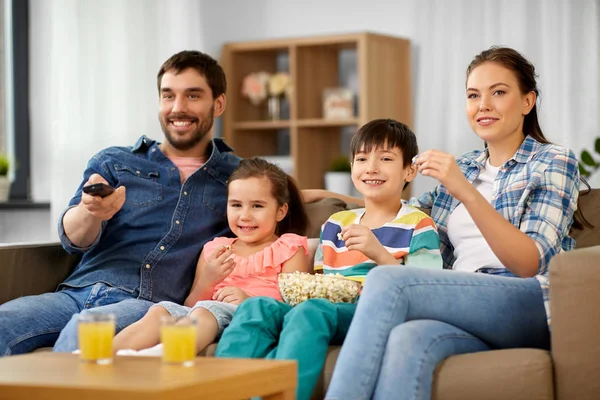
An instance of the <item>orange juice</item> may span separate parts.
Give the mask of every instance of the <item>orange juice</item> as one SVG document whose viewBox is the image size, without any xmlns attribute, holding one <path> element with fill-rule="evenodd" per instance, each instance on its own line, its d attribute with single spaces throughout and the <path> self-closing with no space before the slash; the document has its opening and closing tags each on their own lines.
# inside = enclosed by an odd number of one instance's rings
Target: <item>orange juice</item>
<svg viewBox="0 0 600 400">
<path fill-rule="evenodd" d="M 161 341 L 163 345 L 163 362 L 170 364 L 178 364 L 186 366 L 193 365 L 193 361 L 196 356 L 196 326 L 193 324 L 163 324 L 161 328 Z"/>
<path fill-rule="evenodd" d="M 115 334 L 115 321 L 80 321 L 78 325 L 79 345 L 82 360 L 100 363 L 108 363 L 112 362 L 112 341 Z"/>
</svg>

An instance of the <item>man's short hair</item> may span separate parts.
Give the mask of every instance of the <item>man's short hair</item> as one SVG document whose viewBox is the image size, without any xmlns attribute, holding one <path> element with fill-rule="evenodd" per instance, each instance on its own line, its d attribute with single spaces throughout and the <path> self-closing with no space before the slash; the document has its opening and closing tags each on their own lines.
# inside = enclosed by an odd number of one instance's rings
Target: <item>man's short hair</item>
<svg viewBox="0 0 600 400">
<path fill-rule="evenodd" d="M 212 92 L 213 100 L 221 95 L 226 93 L 226 79 L 225 74 L 222 68 L 215 59 L 208 55 L 199 51 L 182 51 L 175 54 L 165 61 L 158 72 L 157 79 L 158 90 L 160 95 L 162 76 L 169 71 L 173 71 L 178 74 L 186 69 L 191 68 L 195 70 L 205 78 Z"/>
</svg>

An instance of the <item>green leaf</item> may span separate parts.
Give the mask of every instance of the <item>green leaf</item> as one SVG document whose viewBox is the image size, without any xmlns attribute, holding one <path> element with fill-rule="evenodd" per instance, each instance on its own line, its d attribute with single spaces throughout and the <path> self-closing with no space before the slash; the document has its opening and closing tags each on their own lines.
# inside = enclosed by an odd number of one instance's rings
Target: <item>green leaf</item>
<svg viewBox="0 0 600 400">
<path fill-rule="evenodd" d="M 579 163 L 579 172 L 581 176 L 588 177 L 591 175 L 590 172 L 589 172 L 585 169 L 581 163 Z"/>
<path fill-rule="evenodd" d="M 581 154 L 581 158 L 582 162 L 589 166 L 595 167 L 599 166 L 598 165 L 591 155 L 587 150 L 583 150 Z"/>
<path fill-rule="evenodd" d="M 595 142 L 595 147 L 594 145 L 596 153 L 600 154 L 600 137 L 598 138 L 597 138 Z"/>
<path fill-rule="evenodd" d="M 9 159 L 5 155 L 0 153 L 0 176 L 4 176 L 8 174 L 10 163 Z"/>
</svg>

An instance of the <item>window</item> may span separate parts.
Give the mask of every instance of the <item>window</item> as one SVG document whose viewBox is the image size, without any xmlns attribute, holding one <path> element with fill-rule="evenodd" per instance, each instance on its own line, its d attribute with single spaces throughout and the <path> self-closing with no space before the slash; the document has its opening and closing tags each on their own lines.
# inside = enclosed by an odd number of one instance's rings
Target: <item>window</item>
<svg viewBox="0 0 600 400">
<path fill-rule="evenodd" d="M 0 151 L 4 151 L 14 163 L 9 176 L 12 182 L 10 193 L 10 200 L 28 200 L 30 196 L 29 184 L 30 172 L 29 106 L 28 43 L 28 0 L 0 0 L 0 136 Z"/>
<path fill-rule="evenodd" d="M 4 98 L 5 94 L 4 89 L 4 83 L 5 78 L 4 71 L 5 50 L 4 45 L 4 18 L 5 14 L 4 7 L 4 0 L 0 0 L 0 153 L 7 153 L 7 147 L 4 135 L 5 115 L 5 102 Z"/>
</svg>

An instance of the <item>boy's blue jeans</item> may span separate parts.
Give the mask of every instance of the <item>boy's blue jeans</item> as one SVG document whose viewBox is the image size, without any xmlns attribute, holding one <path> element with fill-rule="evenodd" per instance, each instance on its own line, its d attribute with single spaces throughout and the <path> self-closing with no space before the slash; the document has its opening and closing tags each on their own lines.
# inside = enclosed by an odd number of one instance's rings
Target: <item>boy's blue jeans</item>
<svg viewBox="0 0 600 400">
<path fill-rule="evenodd" d="M 54 346 L 54 351 L 70 352 L 78 348 L 77 326 L 76 319 L 79 312 L 110 312 L 116 315 L 117 332 L 141 318 L 153 303 L 148 301 L 136 299 L 135 294 L 99 283 L 93 285 L 81 288 L 66 288 L 58 292 L 47 293 L 40 295 L 22 297 L 0 305 L 0 356 L 5 356 L 26 353 L 42 347 Z"/>
<path fill-rule="evenodd" d="M 219 342 L 216 353 L 218 357 L 263 358 L 293 360 L 298 361 L 298 377 L 297 400 L 309 400 L 323 368 L 329 345 L 341 345 L 344 339 L 356 308 L 356 304 L 334 303 L 324 299 L 311 299 L 293 307 L 268 297 L 254 297 L 246 300 L 238 307 L 230 324 L 225 330 Z"/>
<path fill-rule="evenodd" d="M 550 337 L 541 288 L 536 278 L 520 278 L 451 271 L 437 271 L 395 266 L 381 266 L 369 272 L 354 318 L 339 356 L 326 398 L 331 400 L 376 399 L 430 399 L 434 371 L 437 364 L 452 355 L 497 349 L 526 347 L 550 349 Z"/>
</svg>

